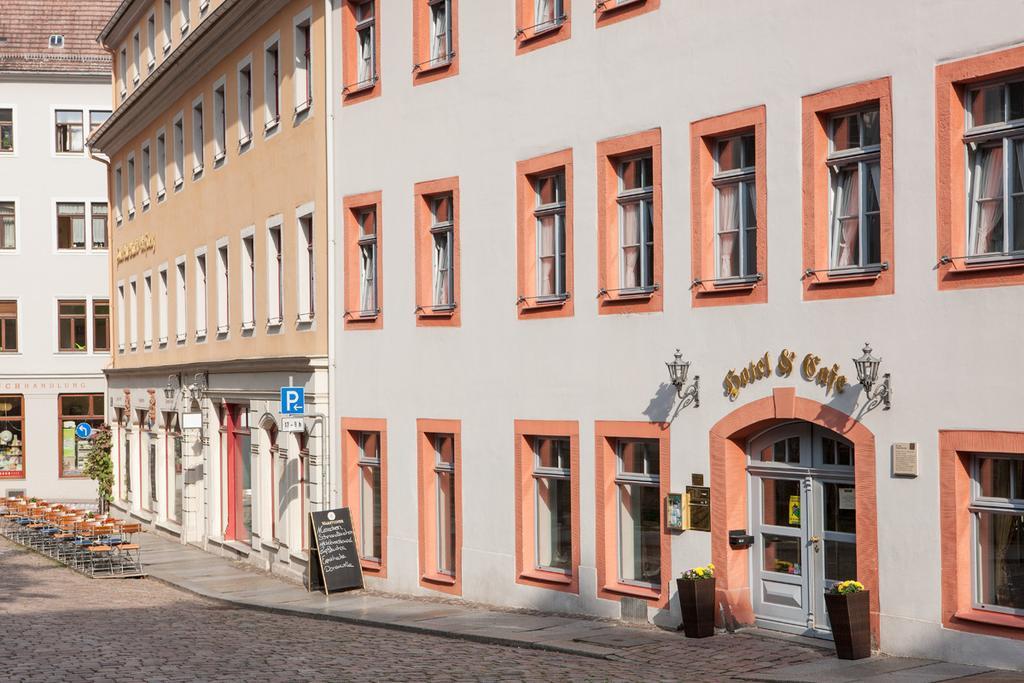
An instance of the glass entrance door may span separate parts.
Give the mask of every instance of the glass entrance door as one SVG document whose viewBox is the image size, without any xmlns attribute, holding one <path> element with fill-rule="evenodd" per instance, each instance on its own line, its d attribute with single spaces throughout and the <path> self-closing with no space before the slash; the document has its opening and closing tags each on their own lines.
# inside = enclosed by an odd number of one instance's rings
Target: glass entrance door
<svg viewBox="0 0 1024 683">
<path fill-rule="evenodd" d="M 830 628 L 824 604 L 824 592 L 835 582 L 856 577 L 856 519 L 852 445 L 837 434 L 802 423 L 792 423 L 771 430 L 752 440 L 749 447 L 750 517 L 755 543 L 751 553 L 751 583 L 755 616 L 762 625 L 795 633 L 830 637 Z"/>
</svg>

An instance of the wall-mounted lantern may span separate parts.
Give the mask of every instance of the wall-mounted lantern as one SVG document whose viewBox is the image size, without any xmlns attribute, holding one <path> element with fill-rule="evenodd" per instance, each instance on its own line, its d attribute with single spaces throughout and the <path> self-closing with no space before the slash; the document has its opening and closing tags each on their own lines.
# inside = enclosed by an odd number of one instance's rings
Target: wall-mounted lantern
<svg viewBox="0 0 1024 683">
<path fill-rule="evenodd" d="M 866 396 L 869 402 L 882 402 L 884 411 L 891 408 L 891 387 L 890 374 L 886 373 L 882 375 L 881 383 L 876 386 L 880 365 L 882 359 L 871 356 L 871 346 L 866 342 L 861 357 L 853 359 L 856 369 L 859 382 L 864 388 Z"/>
<path fill-rule="evenodd" d="M 672 385 L 676 388 L 679 398 L 682 402 L 681 408 L 685 408 L 692 403 L 695 407 L 699 407 L 699 375 L 694 376 L 693 382 L 690 386 L 686 386 L 690 361 L 683 361 L 681 351 L 677 349 L 674 356 L 674 361 L 666 363 Z"/>
</svg>

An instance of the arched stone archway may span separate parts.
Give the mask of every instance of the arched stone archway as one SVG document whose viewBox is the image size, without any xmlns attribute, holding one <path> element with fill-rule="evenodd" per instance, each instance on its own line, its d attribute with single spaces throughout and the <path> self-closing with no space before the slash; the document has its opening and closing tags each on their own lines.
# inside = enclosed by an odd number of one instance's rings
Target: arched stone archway
<svg viewBox="0 0 1024 683">
<path fill-rule="evenodd" d="M 776 388 L 772 395 L 736 408 L 713 426 L 709 435 L 712 506 L 712 558 L 717 570 L 717 595 L 725 625 L 752 624 L 754 620 L 751 595 L 749 549 L 731 549 L 728 540 L 728 530 L 749 528 L 746 443 L 749 437 L 783 421 L 801 420 L 837 432 L 853 443 L 855 460 L 854 471 L 856 486 L 855 500 L 857 520 L 857 578 L 870 592 L 872 638 L 877 647 L 879 641 L 878 545 L 877 538 L 876 459 L 874 435 L 861 423 L 845 413 L 815 401 L 796 396 L 796 389 Z"/>
</svg>

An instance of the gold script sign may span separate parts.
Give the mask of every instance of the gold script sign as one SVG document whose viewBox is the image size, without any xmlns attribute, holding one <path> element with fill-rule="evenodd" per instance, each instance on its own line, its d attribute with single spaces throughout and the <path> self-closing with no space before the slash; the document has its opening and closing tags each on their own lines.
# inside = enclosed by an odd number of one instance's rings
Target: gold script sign
<svg viewBox="0 0 1024 683">
<path fill-rule="evenodd" d="M 731 401 L 735 401 L 739 396 L 741 389 L 759 380 L 768 378 L 774 373 L 781 377 L 789 377 L 793 371 L 797 353 L 784 348 L 773 365 L 768 351 L 756 360 L 750 362 L 739 370 L 731 369 L 727 372 L 723 381 L 723 386 Z M 839 364 L 823 365 L 821 357 L 812 353 L 807 353 L 800 364 L 800 373 L 803 378 L 825 388 L 825 392 L 843 393 L 848 383 L 846 376 L 839 373 Z"/>
<path fill-rule="evenodd" d="M 134 257 L 141 253 L 155 249 L 155 236 L 151 233 L 145 233 L 118 249 L 115 254 L 115 259 L 118 264 Z"/>
</svg>

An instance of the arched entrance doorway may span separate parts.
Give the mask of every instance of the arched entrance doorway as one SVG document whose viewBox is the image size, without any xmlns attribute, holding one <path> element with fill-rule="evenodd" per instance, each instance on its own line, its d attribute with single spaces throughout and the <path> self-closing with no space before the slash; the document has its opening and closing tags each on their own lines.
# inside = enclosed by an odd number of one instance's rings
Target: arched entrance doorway
<svg viewBox="0 0 1024 683">
<path fill-rule="evenodd" d="M 712 558 L 717 568 L 717 590 L 722 620 L 729 626 L 759 623 L 791 631 L 829 633 L 821 597 L 829 576 L 850 572 L 849 548 L 829 546 L 836 564 L 826 569 L 826 539 L 839 543 L 853 542 L 854 577 L 871 590 L 871 621 L 873 640 L 879 643 L 876 494 L 874 437 L 865 426 L 845 413 L 812 400 L 797 397 L 794 388 L 778 388 L 772 395 L 737 408 L 713 426 L 709 436 L 712 504 Z M 745 530 L 756 538 L 751 548 L 730 546 L 729 531 Z M 839 463 L 839 444 L 851 450 L 848 465 L 826 463 L 833 458 Z M 850 529 L 849 496 L 853 496 L 854 531 L 825 531 L 826 524 L 835 529 Z M 826 520 L 826 511 L 831 505 L 838 516 L 840 501 L 845 506 L 843 519 Z M 800 574 L 778 571 L 787 567 L 774 561 L 791 562 L 798 558 Z M 799 522 L 790 523 L 790 502 L 799 505 Z M 833 449 L 821 439 L 834 441 L 836 451 L 827 457 L 824 451 Z M 775 444 L 781 441 L 779 456 L 784 462 L 775 460 Z M 766 553 L 764 534 L 773 547 Z M 775 482 L 766 493 L 764 480 Z M 769 448 L 770 462 L 760 453 Z M 765 501 L 772 501 L 766 518 Z"/>
<path fill-rule="evenodd" d="M 834 432 L 803 421 L 795 421 L 782 424 L 748 439 L 749 529 L 755 539 L 754 548 L 750 555 L 753 611 L 758 624 L 798 634 L 828 637 L 831 631 L 823 598 L 824 592 L 838 581 L 857 577 L 854 455 L 852 443 Z"/>
</svg>

